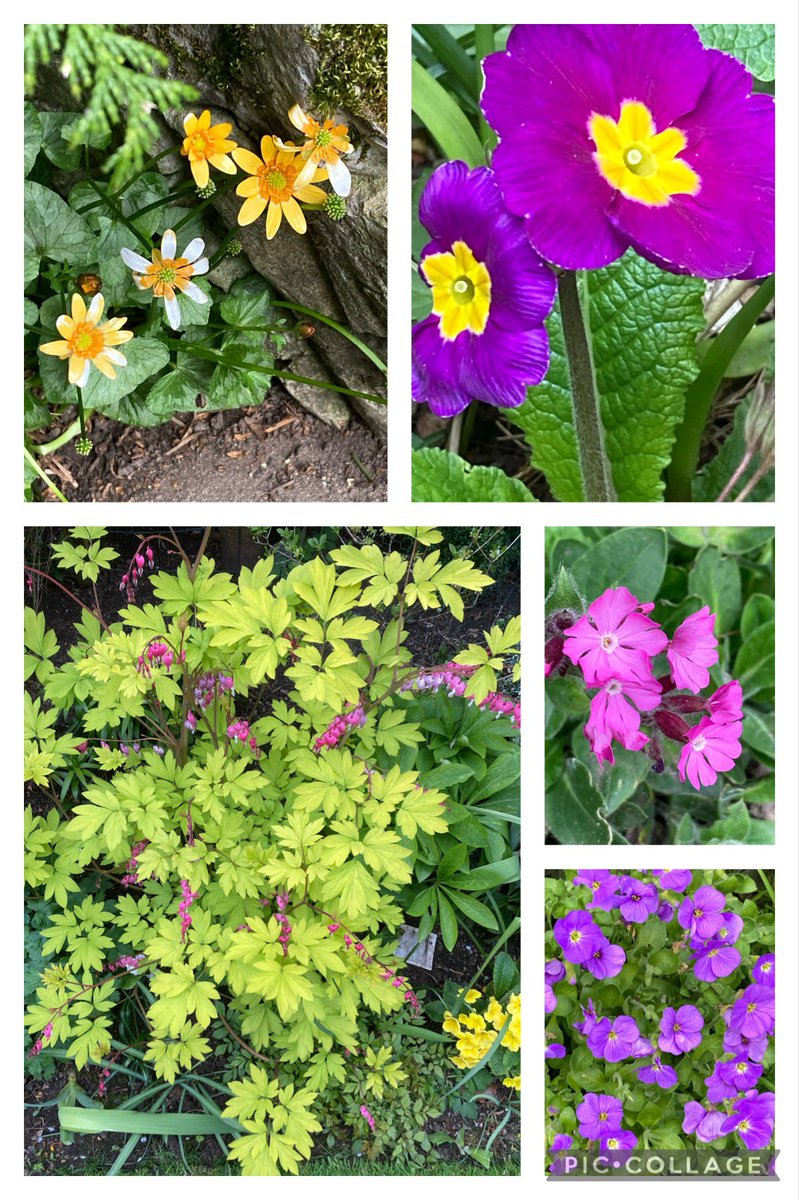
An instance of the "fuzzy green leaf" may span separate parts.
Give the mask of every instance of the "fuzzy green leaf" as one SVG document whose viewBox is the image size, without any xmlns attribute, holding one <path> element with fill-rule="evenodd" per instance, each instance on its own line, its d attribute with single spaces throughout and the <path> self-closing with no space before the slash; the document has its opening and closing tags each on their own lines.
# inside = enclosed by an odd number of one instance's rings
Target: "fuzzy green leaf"
<svg viewBox="0 0 799 1200">
<path fill-rule="evenodd" d="M 742 62 L 758 79 L 768 82 L 775 79 L 775 28 L 773 24 L 696 24 L 695 26 L 703 42 L 706 46 L 724 51 L 733 55 Z"/>
<path fill-rule="evenodd" d="M 412 451 L 413 489 L 413 500 L 419 502 L 532 502 L 534 498 L 522 482 L 511 478 L 497 467 L 473 466 L 453 453 L 438 449 L 426 448 Z"/>
<path fill-rule="evenodd" d="M 549 789 L 546 799 L 546 820 L 551 833 L 563 844 L 592 845 L 607 845 L 611 843 L 612 837 L 610 826 L 603 816 L 604 798 L 594 787 L 587 767 L 576 760 L 571 760 L 554 786 Z"/>
</svg>

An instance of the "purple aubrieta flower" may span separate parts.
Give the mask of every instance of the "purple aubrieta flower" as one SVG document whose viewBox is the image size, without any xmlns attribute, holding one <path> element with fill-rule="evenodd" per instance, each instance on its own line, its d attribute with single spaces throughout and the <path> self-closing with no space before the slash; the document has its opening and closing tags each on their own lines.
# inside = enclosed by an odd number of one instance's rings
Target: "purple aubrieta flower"
<svg viewBox="0 0 799 1200">
<path fill-rule="evenodd" d="M 552 985 L 562 980 L 566 973 L 565 967 L 558 959 L 552 959 L 545 962 L 545 978 L 546 982 Z"/>
<path fill-rule="evenodd" d="M 651 1066 L 639 1068 L 638 1079 L 644 1083 L 653 1083 L 665 1090 L 675 1086 L 678 1080 L 677 1074 L 673 1067 L 662 1063 L 659 1055 L 655 1054 Z"/>
<path fill-rule="evenodd" d="M 566 1048 L 562 1044 L 556 1043 L 550 1043 L 545 1045 L 545 1050 L 544 1055 L 545 1059 L 550 1059 L 554 1058 L 559 1059 L 564 1058 L 566 1054 Z"/>
<path fill-rule="evenodd" d="M 657 884 L 661 889 L 679 892 L 684 892 L 690 885 L 692 881 L 692 871 L 688 870 L 654 870 L 650 873 L 657 879 Z"/>
<path fill-rule="evenodd" d="M 483 112 L 501 138 L 492 160 L 508 208 L 525 217 L 529 241 L 548 262 L 570 269 L 597 269 L 617 259 L 630 247 L 665 269 L 707 278 L 755 278 L 774 271 L 774 98 L 751 94 L 752 80 L 742 63 L 719 51 L 705 48 L 692 25 L 608 24 L 515 25 L 504 51 L 484 60 Z"/>
<path fill-rule="evenodd" d="M 721 1063 L 717 1062 L 714 1066 L 712 1074 L 704 1079 L 707 1090 L 707 1098 L 709 1102 L 716 1104 L 732 1098 L 739 1094 L 736 1086 L 723 1078 L 720 1072 Z"/>
<path fill-rule="evenodd" d="M 674 906 L 663 901 L 659 906 L 657 912 L 657 916 L 660 921 L 664 923 L 669 923 L 674 917 L 675 910 Z"/>
<path fill-rule="evenodd" d="M 572 1146 L 573 1140 L 571 1136 L 567 1134 L 557 1134 L 554 1139 L 550 1151 L 550 1155 L 554 1160 L 550 1165 L 548 1169 L 550 1173 L 562 1174 L 565 1173 L 565 1164 L 563 1160 Z"/>
<path fill-rule="evenodd" d="M 641 1035 L 635 1020 L 627 1015 L 620 1015 L 612 1021 L 607 1017 L 598 1020 L 588 1034 L 586 1039 L 588 1047 L 595 1058 L 603 1059 L 608 1062 L 618 1062 L 632 1055 L 632 1051 Z"/>
<path fill-rule="evenodd" d="M 568 962 L 583 964 L 605 939 L 605 935 L 589 914 L 582 910 L 572 910 L 564 917 L 557 920 L 554 926 L 554 936 Z"/>
<path fill-rule="evenodd" d="M 754 1063 L 744 1056 L 739 1056 L 728 1062 L 720 1063 L 718 1069 L 719 1077 L 725 1082 L 736 1087 L 737 1092 L 743 1093 L 755 1086 L 763 1072 L 762 1065 Z"/>
<path fill-rule="evenodd" d="M 756 983 L 762 986 L 775 987 L 775 956 L 772 952 L 761 956 L 757 961 L 752 971 L 752 976 Z"/>
<path fill-rule="evenodd" d="M 648 1057 L 654 1053 L 654 1047 L 651 1041 L 645 1037 L 640 1037 L 635 1043 L 630 1054 L 633 1059 Z"/>
<path fill-rule="evenodd" d="M 617 901 L 619 912 L 623 919 L 630 923 L 645 923 L 649 916 L 656 912 L 659 906 L 659 898 L 657 890 L 652 884 L 647 884 L 628 876 L 624 876 L 621 883 L 620 897 Z"/>
<path fill-rule="evenodd" d="M 746 1037 L 755 1037 L 770 1033 L 773 1028 L 775 1020 L 775 993 L 774 988 L 757 984 L 753 984 L 746 988 L 740 997 L 734 1002 L 730 1016 L 729 1028 L 738 1030 Z"/>
<path fill-rule="evenodd" d="M 575 1110 L 579 1123 L 579 1134 L 591 1140 L 597 1140 L 621 1131 L 623 1119 L 623 1106 L 619 1099 L 605 1094 L 587 1093 Z"/>
<path fill-rule="evenodd" d="M 694 1133 L 699 1141 L 706 1143 L 714 1142 L 722 1135 L 721 1128 L 726 1119 L 726 1112 L 707 1109 L 694 1100 L 684 1103 L 684 1117 L 682 1125 L 683 1132 L 690 1134 Z"/>
<path fill-rule="evenodd" d="M 744 1054 L 753 1062 L 762 1062 L 768 1047 L 768 1034 L 753 1038 L 746 1038 L 738 1030 L 726 1028 L 723 1043 L 723 1049 L 738 1056 Z M 723 1015 L 726 1024 L 728 1023 L 731 1012 L 728 1008 Z"/>
<path fill-rule="evenodd" d="M 597 1020 L 597 1016 L 593 1000 L 589 999 L 586 1007 L 581 1007 L 583 1020 L 578 1022 L 573 1023 L 573 1027 L 585 1036 L 589 1035 Z"/>
<path fill-rule="evenodd" d="M 618 1151 L 634 1149 L 638 1144 L 638 1138 L 632 1131 L 624 1130 L 620 1130 L 609 1137 L 600 1138 L 600 1149 L 603 1154 L 610 1153 L 614 1153 Z"/>
<path fill-rule="evenodd" d="M 722 941 L 711 940 L 702 943 L 701 948 L 696 951 L 694 962 L 694 973 L 696 977 L 704 982 L 712 982 L 717 979 L 726 977 L 734 972 L 741 963 L 741 955 L 735 947 Z"/>
<path fill-rule="evenodd" d="M 614 907 L 613 902 L 620 878 L 606 870 L 582 870 L 573 878 L 572 883 L 576 886 L 587 886 L 591 892 L 591 898 L 587 905 L 588 909 L 597 908 L 608 912 Z"/>
<path fill-rule="evenodd" d="M 456 161 L 442 164 L 431 176 L 422 194 L 419 216 L 432 238 L 422 252 L 419 273 L 432 290 L 433 313 L 413 327 L 412 393 L 415 400 L 427 404 L 438 416 L 453 417 L 476 399 L 501 407 L 516 407 L 525 401 L 527 387 L 542 381 L 549 363 L 548 339 L 543 323 L 553 304 L 556 278 L 526 240 L 523 221 L 506 210 L 492 170 L 484 166 L 471 170 L 464 162 Z"/>
<path fill-rule="evenodd" d="M 734 1130 L 749 1150 L 766 1148 L 771 1140 L 774 1124 L 773 1094 L 765 1093 L 760 1097 L 756 1093 L 748 1098 L 740 1098 L 733 1106 L 733 1111 L 722 1124 L 722 1133 L 726 1134 Z"/>
<path fill-rule="evenodd" d="M 717 889 L 707 884 L 697 889 L 693 896 L 686 896 L 678 911 L 678 921 L 681 927 L 689 931 L 690 935 L 705 939 L 713 938 L 723 923 L 723 913 L 726 897 Z"/>
<path fill-rule="evenodd" d="M 603 942 L 596 948 L 588 959 L 582 964 L 585 970 L 589 971 L 596 978 L 600 980 L 616 976 L 620 973 L 626 961 L 626 953 L 621 946 L 611 943 L 606 937 Z"/>
<path fill-rule="evenodd" d="M 694 1005 L 684 1005 L 676 1010 L 670 1006 L 664 1011 L 660 1024 L 660 1034 L 657 1042 L 660 1050 L 673 1054 L 686 1053 L 696 1048 L 702 1042 L 702 1030 L 704 1026 L 704 1017 Z"/>
<path fill-rule="evenodd" d="M 545 982 L 545 1013 L 549 1014 L 555 1011 L 557 1007 L 557 999 L 551 985 Z"/>
</svg>

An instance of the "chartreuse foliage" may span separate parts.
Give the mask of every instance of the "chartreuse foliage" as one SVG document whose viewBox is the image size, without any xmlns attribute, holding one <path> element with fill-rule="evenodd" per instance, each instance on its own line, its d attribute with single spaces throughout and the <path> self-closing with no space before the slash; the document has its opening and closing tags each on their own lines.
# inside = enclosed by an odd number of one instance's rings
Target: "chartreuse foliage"
<svg viewBox="0 0 799 1200">
<path fill-rule="evenodd" d="M 155 603 L 129 603 L 107 628 L 85 614 L 66 662 L 55 667 L 56 640 L 35 612 L 25 621 L 29 674 L 37 679 L 34 697 L 26 696 L 26 774 L 40 788 L 81 764 L 86 780 L 72 809 L 26 816 L 26 883 L 54 904 L 41 951 L 49 959 L 25 1021 L 34 1038 L 63 1050 L 80 1067 L 105 1060 L 116 1037 L 118 1008 L 133 992 L 146 1015 L 144 1061 L 168 1084 L 215 1053 L 213 1027 L 221 1020 L 248 1049 L 249 1070 L 233 1082 L 223 1116 L 239 1133 L 229 1149 L 245 1175 L 294 1173 L 320 1131 L 316 1098 L 346 1070 L 346 1054 L 364 1043 L 360 1023 L 367 1014 L 385 1018 L 405 1007 L 408 1022 L 416 1002 L 393 953 L 414 879 L 452 829 L 477 824 L 458 803 L 451 812 L 446 777 L 424 779 L 413 760 L 437 724 L 415 718 L 421 701 L 401 686 L 420 671 L 406 647 L 405 617 L 410 609 L 463 617 L 463 592 L 480 592 L 493 582 L 465 558 L 441 562 L 436 529 L 390 530 L 408 553 L 348 545 L 299 566 L 279 580 L 268 557 L 234 579 L 205 557 L 150 576 Z M 476 763 L 467 769 L 475 805 L 513 785 L 513 769 L 496 770 L 514 740 L 509 718 L 442 697 L 439 703 L 475 716 Z M 518 618 L 466 651 L 479 690 L 488 689 L 519 642 Z M 404 1073 L 391 1052 L 378 1046 L 360 1063 L 367 1099 L 401 1086 Z M 78 530 L 57 549 L 63 560 L 82 572 L 111 560 L 98 551 L 100 530 Z M 518 864 L 498 830 L 508 825 L 498 810 L 495 831 L 478 852 L 495 862 L 498 882 L 517 876 Z M 316 747 L 333 718 L 358 706 L 364 715 L 335 746 Z M 462 911 L 482 925 L 494 914 L 467 893 L 493 884 L 465 876 Z M 257 693 L 267 696 L 256 720 L 249 706 Z M 485 739 L 488 728 L 505 731 L 498 746 Z M 216 687 L 219 675 L 235 686 Z"/>
<path fill-rule="evenodd" d="M 665 769 L 657 774 L 646 754 L 619 749 L 612 769 L 600 768 L 582 731 L 589 714 L 589 699 L 580 679 L 550 676 L 546 691 L 546 738 L 547 824 L 552 837 L 565 844 L 605 844 L 627 840 L 676 844 L 769 843 L 773 841 L 775 730 L 774 703 L 774 531 L 772 527 L 562 528 L 547 530 L 547 636 L 552 636 L 551 621 L 571 612 L 577 617 L 608 587 L 625 586 L 643 602 L 656 603 L 657 618 L 670 638 L 687 615 L 707 605 L 716 615 L 719 661 L 709 671 L 716 688 L 732 677 L 740 681 L 744 695 L 743 752 L 733 768 L 700 794 L 679 781 L 676 768 L 680 745 L 663 738 Z"/>
</svg>

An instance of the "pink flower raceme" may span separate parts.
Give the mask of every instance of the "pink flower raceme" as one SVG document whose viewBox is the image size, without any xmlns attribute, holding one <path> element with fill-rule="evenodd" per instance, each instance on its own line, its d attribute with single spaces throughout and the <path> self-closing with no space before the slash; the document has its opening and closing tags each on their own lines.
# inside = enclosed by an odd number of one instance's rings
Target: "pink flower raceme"
<svg viewBox="0 0 799 1200">
<path fill-rule="evenodd" d="M 366 1105 L 362 1105 L 360 1108 L 361 1115 L 368 1125 L 373 1132 L 375 1128 L 375 1121 L 370 1111 Z"/>
<path fill-rule="evenodd" d="M 676 630 L 667 651 L 673 681 L 678 688 L 683 688 L 697 694 L 708 685 L 710 678 L 707 668 L 718 661 L 718 642 L 713 633 L 716 617 L 706 604 L 702 609 L 686 618 Z"/>
<path fill-rule="evenodd" d="M 639 601 L 624 587 L 607 589 L 601 596 L 590 604 L 586 613 L 564 632 L 564 653 L 574 664 L 579 665 L 589 687 L 598 686 L 610 680 L 647 682 L 651 677 L 651 660 L 667 647 L 668 639 L 659 626 L 640 610 Z"/>
<path fill-rule="evenodd" d="M 351 727 L 365 725 L 367 719 L 362 706 L 358 705 L 342 715 L 335 717 L 326 730 L 314 743 L 314 751 L 318 754 L 324 747 L 335 748 Z"/>
<path fill-rule="evenodd" d="M 184 879 L 180 881 L 182 899 L 179 906 L 179 914 L 181 918 L 181 941 L 185 942 L 187 932 L 192 923 L 192 919 L 189 913 L 189 910 L 199 894 L 192 891 L 187 880 Z"/>
<path fill-rule="evenodd" d="M 687 776 L 691 784 L 697 789 L 715 783 L 719 772 L 731 770 L 742 749 L 739 739 L 742 728 L 741 722 L 737 721 L 722 725 L 710 718 L 702 718 L 699 723 L 690 730 L 689 739 L 681 753 L 678 766 L 680 780 L 684 782 Z"/>
</svg>

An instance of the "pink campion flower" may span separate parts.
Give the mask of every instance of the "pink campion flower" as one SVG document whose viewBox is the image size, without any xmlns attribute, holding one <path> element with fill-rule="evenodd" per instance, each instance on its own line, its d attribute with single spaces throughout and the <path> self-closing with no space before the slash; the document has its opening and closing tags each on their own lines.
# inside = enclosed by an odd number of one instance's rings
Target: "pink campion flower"
<svg viewBox="0 0 799 1200">
<path fill-rule="evenodd" d="M 612 679 L 623 681 L 647 681 L 651 675 L 651 659 L 666 648 L 669 640 L 658 625 L 639 610 L 639 601 L 624 587 L 608 589 L 589 605 L 587 612 L 564 632 L 564 654 L 575 664 L 581 666 L 588 687 L 598 686 Z"/>
<path fill-rule="evenodd" d="M 676 686 L 697 694 L 709 684 L 710 678 L 707 668 L 718 662 L 718 643 L 713 631 L 717 614 L 711 613 L 707 604 L 697 612 L 687 617 L 676 630 L 667 651 L 672 677 Z"/>
<path fill-rule="evenodd" d="M 660 701 L 661 689 L 659 684 L 653 677 L 645 681 L 612 679 L 602 685 L 599 692 L 591 699 L 589 720 L 583 729 L 598 760 L 614 762 L 613 754 L 610 748 L 613 738 L 628 750 L 640 750 L 650 739 L 640 731 L 640 717 L 637 709 L 647 711 L 655 709 Z"/>
<path fill-rule="evenodd" d="M 709 697 L 707 704 L 712 720 L 720 724 L 728 724 L 742 719 L 743 694 L 741 684 L 736 680 L 732 680 L 718 689 Z"/>
<path fill-rule="evenodd" d="M 739 739 L 742 728 L 741 722 L 737 721 L 722 725 L 710 718 L 702 718 L 698 724 L 691 729 L 688 742 L 683 746 L 678 765 L 679 778 L 683 783 L 686 777 L 696 790 L 715 783 L 719 772 L 731 770 L 742 749 Z"/>
</svg>

